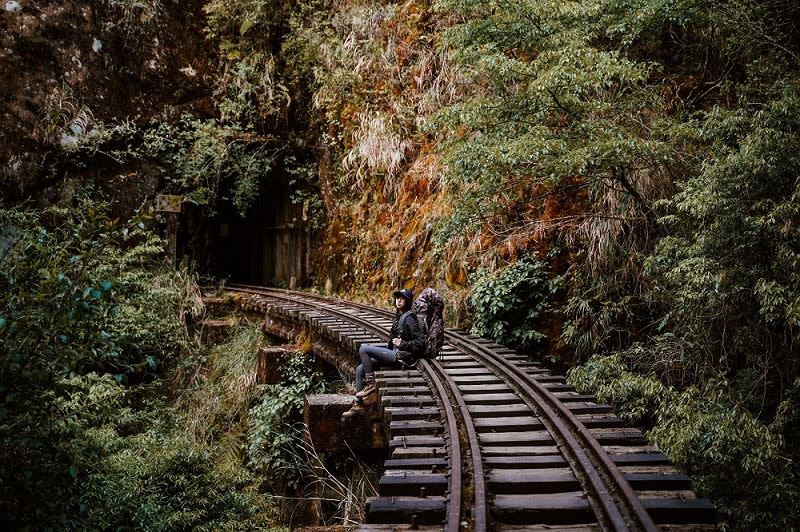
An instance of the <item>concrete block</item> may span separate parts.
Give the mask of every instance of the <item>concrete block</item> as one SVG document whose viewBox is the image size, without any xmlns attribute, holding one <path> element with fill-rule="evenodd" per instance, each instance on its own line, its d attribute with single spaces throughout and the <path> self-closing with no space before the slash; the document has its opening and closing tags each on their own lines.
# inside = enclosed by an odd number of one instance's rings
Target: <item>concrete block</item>
<svg viewBox="0 0 800 532">
<path fill-rule="evenodd" d="M 206 319 L 201 322 L 201 338 L 204 344 L 214 344 L 223 342 L 225 340 L 232 329 L 237 326 L 238 323 L 235 317 L 229 317 L 221 319 Z"/>
<path fill-rule="evenodd" d="M 347 449 L 358 450 L 385 448 L 388 444 L 386 425 L 380 404 L 369 404 L 365 412 L 343 421 L 341 416 L 353 405 L 353 396 L 348 394 L 315 394 L 305 396 L 304 421 L 308 431 L 307 436 L 317 452 L 333 452 Z"/>
<path fill-rule="evenodd" d="M 280 346 L 272 346 L 262 347 L 259 351 L 259 355 L 257 369 L 257 384 L 277 384 L 283 381 L 283 366 L 288 357 L 294 356 L 294 349 L 288 345 L 282 345 Z"/>
</svg>

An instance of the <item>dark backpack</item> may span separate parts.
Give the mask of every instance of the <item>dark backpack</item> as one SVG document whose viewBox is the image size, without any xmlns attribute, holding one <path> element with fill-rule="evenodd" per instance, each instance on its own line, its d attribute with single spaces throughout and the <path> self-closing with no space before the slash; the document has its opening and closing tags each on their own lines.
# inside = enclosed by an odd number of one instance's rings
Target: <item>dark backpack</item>
<svg viewBox="0 0 800 532">
<path fill-rule="evenodd" d="M 432 359 L 437 357 L 444 341 L 444 326 L 443 315 L 444 303 L 442 298 L 436 291 L 431 288 L 425 288 L 412 305 L 412 311 L 416 316 L 425 339 L 425 348 L 423 354 L 419 358 Z"/>
</svg>

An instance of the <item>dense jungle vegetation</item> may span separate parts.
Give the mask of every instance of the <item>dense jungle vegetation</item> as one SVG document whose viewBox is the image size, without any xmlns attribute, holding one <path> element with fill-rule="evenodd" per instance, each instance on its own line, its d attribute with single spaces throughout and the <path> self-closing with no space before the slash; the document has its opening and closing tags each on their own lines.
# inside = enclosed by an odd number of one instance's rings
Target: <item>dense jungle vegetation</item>
<svg viewBox="0 0 800 532">
<path fill-rule="evenodd" d="M 191 264 L 167 267 L 158 223 L 149 207 L 156 192 L 179 194 L 210 218 L 226 196 L 243 218 L 277 167 L 292 175 L 294 201 L 308 203 L 315 232 L 312 267 L 316 285 L 328 284 L 347 297 L 380 303 L 392 286 L 439 288 L 449 303 L 447 319 L 566 370 L 572 383 L 612 404 L 692 476 L 696 491 L 717 503 L 722 529 L 794 529 L 800 520 L 800 357 L 796 344 L 800 321 L 800 9 L 794 0 L 408 0 L 403 2 L 352 0 L 239 1 L 103 0 L 93 8 L 96 54 L 116 46 L 118 57 L 91 67 L 127 79 L 146 79 L 159 71 L 122 64 L 121 56 L 152 66 L 181 41 L 182 16 L 191 10 L 201 25 L 201 42 L 185 46 L 195 57 L 179 64 L 186 94 L 205 94 L 194 107 L 164 104 L 151 113 L 113 112 L 66 74 L 33 104 L 35 124 L 20 133 L 8 128 L 3 143 L 0 225 L 0 513 L 35 528 L 237 529 L 275 526 L 281 517 L 272 494 L 298 481 L 282 428 L 305 391 L 322 387 L 317 377 L 298 371 L 288 388 L 265 389 L 251 383 L 258 332 L 244 325 L 224 347 L 203 348 L 191 333 L 191 323 L 203 313 Z M 18 16 L 48 2 L 32 2 L 3 16 Z"/>
</svg>

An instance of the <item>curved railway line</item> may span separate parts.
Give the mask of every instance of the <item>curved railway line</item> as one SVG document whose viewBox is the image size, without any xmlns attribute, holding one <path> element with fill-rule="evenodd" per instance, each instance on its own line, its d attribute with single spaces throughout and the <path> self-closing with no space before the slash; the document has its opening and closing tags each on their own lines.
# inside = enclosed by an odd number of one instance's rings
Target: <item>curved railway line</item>
<svg viewBox="0 0 800 532">
<path fill-rule="evenodd" d="M 438 530 L 541 530 L 565 527 L 571 530 L 714 530 L 715 511 L 711 503 L 692 494 L 688 477 L 676 471 L 663 454 L 648 446 L 639 430 L 627 428 L 607 405 L 597 404 L 594 397 L 579 394 L 560 377 L 504 347 L 459 330 L 447 329 L 441 359 L 420 361 L 416 369 L 379 371 L 379 384 L 386 411 L 391 414 L 391 454 L 379 485 L 379 496 L 368 501 L 367 521 L 362 530 L 397 530 L 427 528 Z M 304 293 L 235 284 L 228 289 L 261 298 L 261 307 L 283 320 L 308 323 L 319 333 L 356 350 L 361 343 L 386 342 L 394 314 L 374 307 Z"/>
</svg>

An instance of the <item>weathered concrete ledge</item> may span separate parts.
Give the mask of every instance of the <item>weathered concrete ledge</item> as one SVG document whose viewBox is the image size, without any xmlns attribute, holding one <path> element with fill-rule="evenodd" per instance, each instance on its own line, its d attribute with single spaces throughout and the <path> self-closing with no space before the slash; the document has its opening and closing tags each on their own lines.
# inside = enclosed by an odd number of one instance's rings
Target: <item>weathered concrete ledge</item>
<svg viewBox="0 0 800 532">
<path fill-rule="evenodd" d="M 285 345 L 262 348 L 259 356 L 258 383 L 273 384 L 282 381 L 282 366 L 287 356 L 292 356 L 299 351 L 321 358 L 342 372 L 352 374 L 357 364 L 356 346 L 367 337 L 363 334 L 353 335 L 347 330 L 339 330 L 328 323 L 320 323 L 312 312 L 308 313 L 270 304 L 264 297 L 235 294 L 231 298 L 242 311 L 256 314 L 263 318 L 261 329 L 265 334 L 293 343 Z M 317 452 L 335 452 L 349 449 L 353 451 L 388 447 L 389 433 L 389 424 L 378 392 L 364 402 L 365 412 L 342 421 L 342 414 L 352 407 L 353 396 L 346 394 L 327 394 L 307 395 L 305 399 L 304 419 L 310 441 Z"/>
<path fill-rule="evenodd" d="M 292 344 L 285 344 L 283 345 L 262 347 L 259 351 L 257 370 L 257 384 L 280 384 L 284 379 L 284 370 L 291 357 L 300 356 L 306 357 L 308 363 L 313 363 L 312 357 L 304 353 L 300 352 L 296 346 Z"/>
<path fill-rule="evenodd" d="M 333 452 L 347 450 L 361 450 L 388 447 L 388 437 L 383 410 L 380 406 L 377 394 L 373 400 L 366 402 L 366 412 L 342 421 L 342 414 L 351 408 L 354 396 L 347 394 L 315 394 L 305 396 L 304 422 L 308 430 L 308 437 L 315 450 L 319 452 Z"/>
</svg>

